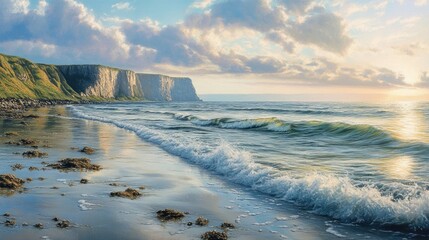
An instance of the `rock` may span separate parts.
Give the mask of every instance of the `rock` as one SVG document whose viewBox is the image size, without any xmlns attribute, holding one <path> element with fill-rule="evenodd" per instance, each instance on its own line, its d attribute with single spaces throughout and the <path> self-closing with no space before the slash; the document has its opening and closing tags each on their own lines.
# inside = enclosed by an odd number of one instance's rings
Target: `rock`
<svg viewBox="0 0 429 240">
<path fill-rule="evenodd" d="M 206 219 L 202 217 L 198 217 L 195 223 L 196 225 L 200 226 L 204 226 L 208 225 L 209 222 L 208 219 Z"/>
<path fill-rule="evenodd" d="M 17 142 L 13 141 L 6 142 L 6 144 L 15 145 L 33 145 L 37 142 L 31 139 L 21 139 Z"/>
<path fill-rule="evenodd" d="M 32 114 L 28 114 L 30 115 L 24 115 L 23 118 L 27 118 L 31 119 L 40 118 L 40 116 Z"/>
<path fill-rule="evenodd" d="M 187 225 L 188 226 L 192 226 L 194 224 L 192 222 L 188 222 Z"/>
<path fill-rule="evenodd" d="M 52 220 L 56 222 L 60 221 L 59 220 L 59 218 L 58 217 L 54 217 Z"/>
<path fill-rule="evenodd" d="M 30 171 L 36 171 L 37 170 L 38 172 L 39 168 L 32 166 L 31 166 L 27 169 Z"/>
<path fill-rule="evenodd" d="M 16 132 L 6 132 L 4 135 L 8 137 L 13 136 L 18 136 L 20 135 Z"/>
<path fill-rule="evenodd" d="M 87 184 L 88 183 L 88 179 L 81 179 L 80 182 L 82 184 Z"/>
<path fill-rule="evenodd" d="M 42 152 L 40 152 L 36 150 L 31 150 L 33 151 L 29 151 L 22 153 L 23 158 L 24 157 L 31 158 L 41 158 L 48 155 L 48 153 Z"/>
<path fill-rule="evenodd" d="M 71 223 L 67 220 L 63 220 L 59 222 L 55 225 L 59 228 L 65 228 L 69 227 Z"/>
<path fill-rule="evenodd" d="M 161 210 L 157 211 L 157 218 L 161 221 L 175 221 L 180 220 L 185 217 L 185 214 L 182 212 L 171 209 L 163 209 L 165 210 Z"/>
<path fill-rule="evenodd" d="M 201 239 L 206 240 L 227 240 L 228 238 L 227 234 L 223 232 L 211 231 L 209 231 L 201 235 Z"/>
<path fill-rule="evenodd" d="M 90 155 L 96 152 L 95 151 L 93 148 L 85 146 L 84 148 L 79 151 L 85 153 L 89 155 Z"/>
<path fill-rule="evenodd" d="M 235 225 L 231 223 L 224 222 L 223 224 L 222 222 L 221 228 L 224 229 L 234 229 L 235 227 Z"/>
<path fill-rule="evenodd" d="M 21 164 L 13 164 L 15 165 L 11 165 L 12 170 L 14 171 L 19 170 L 21 170 L 25 167 Z"/>
<path fill-rule="evenodd" d="M 25 181 L 19 178 L 18 178 L 11 174 L 2 174 L 4 175 L 0 175 L 0 188 L 12 189 L 17 189 L 21 187 L 25 182 Z"/>
<path fill-rule="evenodd" d="M 101 170 L 100 166 L 95 164 L 91 164 L 91 161 L 87 158 L 68 158 L 61 160 L 54 164 L 50 164 L 46 166 L 51 167 L 55 169 L 64 170 L 89 170 L 96 171 Z"/>
<path fill-rule="evenodd" d="M 16 221 L 12 219 L 8 219 L 10 220 L 6 220 L 4 224 L 6 225 L 4 226 L 12 227 L 16 225 Z"/>
<path fill-rule="evenodd" d="M 43 229 L 44 227 L 42 223 L 37 223 L 34 225 L 32 225 L 36 228 Z"/>
<path fill-rule="evenodd" d="M 132 199 L 135 199 L 141 196 L 141 192 L 140 194 L 137 190 L 131 188 L 127 188 L 125 191 L 119 192 L 111 192 L 110 195 L 112 197 L 120 197 Z"/>
<path fill-rule="evenodd" d="M 8 214 L 7 212 L 2 215 L 5 217 L 10 217 L 11 216 L 9 212 Z"/>
</svg>

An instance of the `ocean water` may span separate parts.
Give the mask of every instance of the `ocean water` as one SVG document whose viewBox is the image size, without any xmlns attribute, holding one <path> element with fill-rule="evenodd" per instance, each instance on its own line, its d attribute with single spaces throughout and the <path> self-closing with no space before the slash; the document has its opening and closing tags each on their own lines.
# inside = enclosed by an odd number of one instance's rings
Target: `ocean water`
<svg viewBox="0 0 429 240">
<path fill-rule="evenodd" d="M 407 232 L 429 233 L 429 104 L 409 102 L 389 104 L 315 103 L 293 102 L 194 102 L 190 103 L 128 103 L 68 106 L 75 117 L 107 123 L 134 132 L 144 140 L 150 142 L 168 152 L 220 176 L 224 179 L 292 203 L 317 215 L 323 215 L 342 222 L 369 225 L 376 228 Z"/>
</svg>

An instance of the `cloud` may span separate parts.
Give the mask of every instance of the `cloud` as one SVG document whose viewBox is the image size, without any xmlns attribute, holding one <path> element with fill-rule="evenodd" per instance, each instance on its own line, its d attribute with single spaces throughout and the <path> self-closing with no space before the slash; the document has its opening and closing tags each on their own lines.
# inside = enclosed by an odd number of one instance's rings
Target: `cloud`
<svg viewBox="0 0 429 240">
<path fill-rule="evenodd" d="M 280 0 L 279 3 L 281 5 L 285 7 L 288 12 L 290 12 L 298 14 L 302 14 L 306 12 L 312 4 L 313 2 L 313 0 L 299 0 L 301 1 L 293 0 Z"/>
<path fill-rule="evenodd" d="M 131 10 L 132 8 L 130 3 L 128 2 L 119 2 L 117 3 L 116 3 L 111 6 L 113 9 L 122 10 Z"/>
<path fill-rule="evenodd" d="M 194 14 L 188 17 L 185 22 L 186 26 L 191 28 L 208 29 L 217 28 L 226 31 L 234 31 L 234 29 L 247 28 L 266 35 L 266 39 L 271 40 L 275 43 L 283 47 L 286 51 L 291 52 L 296 44 L 316 46 L 323 50 L 339 54 L 344 54 L 352 43 L 352 39 L 346 34 L 344 25 L 341 18 L 333 13 L 327 12 L 324 8 L 315 5 L 310 1 L 291 1 L 287 0 L 281 1 L 285 8 L 276 7 L 272 5 L 272 1 L 264 0 L 228 0 L 212 4 L 210 12 L 199 14 Z M 288 18 L 287 13 L 288 9 L 299 12 L 303 14 L 300 18 Z M 304 18 L 304 22 L 299 20 Z"/>
<path fill-rule="evenodd" d="M 196 0 L 191 6 L 192 8 L 201 9 L 205 9 L 210 6 L 213 2 L 213 0 Z"/>
<path fill-rule="evenodd" d="M 169 26 L 161 28 L 156 23 L 146 20 L 136 22 L 124 22 L 121 27 L 121 31 L 126 35 L 126 38 L 131 44 L 156 50 L 155 61 L 159 63 L 166 63 L 185 66 L 194 66 L 203 63 L 204 56 L 200 55 L 206 51 L 203 46 L 193 39 L 186 35 L 184 31 L 179 27 Z"/>
<path fill-rule="evenodd" d="M 116 29 L 103 27 L 85 6 L 72 0 L 63 0 L 61 1 L 53 1 L 44 6 L 44 10 L 42 15 L 39 9 L 26 11 L 10 11 L 11 8 L 16 10 L 16 1 L 6 1 L 6 7 L 0 9 L 0 19 L 4 25 L 0 30 L 0 42 L 8 42 L 9 47 L 15 41 L 17 46 L 23 46 L 27 43 L 29 47 L 39 44 L 44 44 L 52 47 L 56 51 L 49 56 L 60 58 L 65 55 L 79 59 L 93 62 L 102 60 L 104 62 L 112 63 L 124 61 L 129 57 L 130 46 L 125 41 L 125 35 Z"/>
<path fill-rule="evenodd" d="M 283 1 L 284 7 L 274 7 L 272 0 L 230 0 L 214 3 L 203 13 L 194 13 L 182 23 L 164 26 L 150 19 L 134 21 L 129 19 L 113 18 L 104 21 L 116 22 L 111 26 L 106 26 L 83 5 L 74 0 L 39 1 L 39 5 L 31 9 L 27 1 L 8 0 L 4 2 L 0 11 L 0 20 L 4 26 L 0 30 L 0 49 L 19 55 L 48 62 L 73 63 L 98 63 L 139 70 L 148 70 L 165 68 L 172 69 L 176 65 L 180 72 L 198 69 L 198 74 L 246 74 L 302 84 L 317 85 L 390 86 L 404 85 L 403 76 L 388 69 L 365 66 L 351 66 L 328 58 L 303 56 L 297 51 L 302 51 L 303 47 L 312 47 L 339 54 L 345 54 L 352 41 L 345 33 L 344 26 L 340 17 L 310 2 L 292 3 L 292 1 Z M 275 49 L 276 53 L 259 51 L 265 48 Z M 289 11 L 301 16 L 290 18 Z"/>
<path fill-rule="evenodd" d="M 423 6 L 427 4 L 428 2 L 428 0 L 415 0 L 414 4 L 417 6 Z"/>
<path fill-rule="evenodd" d="M 417 87 L 428 88 L 429 88 L 429 73 L 426 71 L 421 73 L 420 82 L 416 84 Z"/>
<path fill-rule="evenodd" d="M 301 43 L 307 43 L 316 45 L 323 49 L 333 52 L 342 54 L 346 52 L 353 40 L 345 34 L 344 27 L 342 23 L 340 18 L 332 13 L 322 12 L 323 13 L 318 13 L 307 18 L 306 18 L 304 22 L 300 23 L 293 22 L 289 28 L 288 32 L 290 33 L 293 38 Z"/>
<path fill-rule="evenodd" d="M 419 53 L 426 48 L 419 42 L 415 42 L 413 43 L 401 45 L 392 46 L 393 49 L 404 55 L 411 56 L 413 56 Z"/>
</svg>

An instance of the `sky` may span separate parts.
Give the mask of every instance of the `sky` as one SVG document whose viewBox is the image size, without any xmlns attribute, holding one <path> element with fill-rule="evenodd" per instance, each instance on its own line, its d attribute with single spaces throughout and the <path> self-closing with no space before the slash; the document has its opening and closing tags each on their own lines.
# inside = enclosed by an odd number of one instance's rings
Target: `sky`
<svg viewBox="0 0 429 240">
<path fill-rule="evenodd" d="M 100 64 L 143 72 L 191 77 L 199 94 L 217 94 L 224 97 L 230 94 L 269 96 L 287 95 L 289 100 L 298 95 L 300 100 L 380 101 L 385 100 L 429 100 L 429 0 L 198 0 L 0 0 L 0 53 L 21 56 L 36 62 L 59 64 Z"/>
</svg>

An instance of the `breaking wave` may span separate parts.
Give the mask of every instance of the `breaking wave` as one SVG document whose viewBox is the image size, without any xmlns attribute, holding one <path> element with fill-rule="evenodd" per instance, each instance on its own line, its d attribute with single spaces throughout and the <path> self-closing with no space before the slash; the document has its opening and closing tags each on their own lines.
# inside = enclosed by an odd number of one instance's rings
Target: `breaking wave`
<svg viewBox="0 0 429 240">
<path fill-rule="evenodd" d="M 208 126 L 229 129 L 248 129 L 261 130 L 275 132 L 285 132 L 291 135 L 305 136 L 307 137 L 324 135 L 334 137 L 340 137 L 349 141 L 356 142 L 360 142 L 366 144 L 388 144 L 396 141 L 389 133 L 370 125 L 362 124 L 351 124 L 339 122 L 306 121 L 298 122 L 287 122 L 274 117 L 270 118 L 244 119 L 222 118 L 206 119 L 202 119 L 192 115 L 175 114 L 174 119 L 185 121 L 190 121 L 192 124 L 200 126 Z"/>
<path fill-rule="evenodd" d="M 391 188 L 381 188 L 369 183 L 361 184 L 354 183 L 350 178 L 318 173 L 312 173 L 298 178 L 272 168 L 254 162 L 250 153 L 236 148 L 225 142 L 221 142 L 214 147 L 210 147 L 188 138 L 174 136 L 144 126 L 88 114 L 73 106 L 69 106 L 70 110 L 79 118 L 106 123 L 135 132 L 139 137 L 160 147 L 171 154 L 181 157 L 188 162 L 198 165 L 222 176 L 233 182 L 247 186 L 264 193 L 272 195 L 310 209 L 315 213 L 328 216 L 347 222 L 399 228 L 409 231 L 429 232 L 429 191 L 423 187 L 416 185 L 407 185 L 399 183 L 390 183 Z M 376 129 L 369 129 L 343 125 L 325 126 L 335 132 L 368 131 L 372 134 L 383 134 Z M 400 199 L 393 195 L 399 190 L 403 193 Z"/>
</svg>

